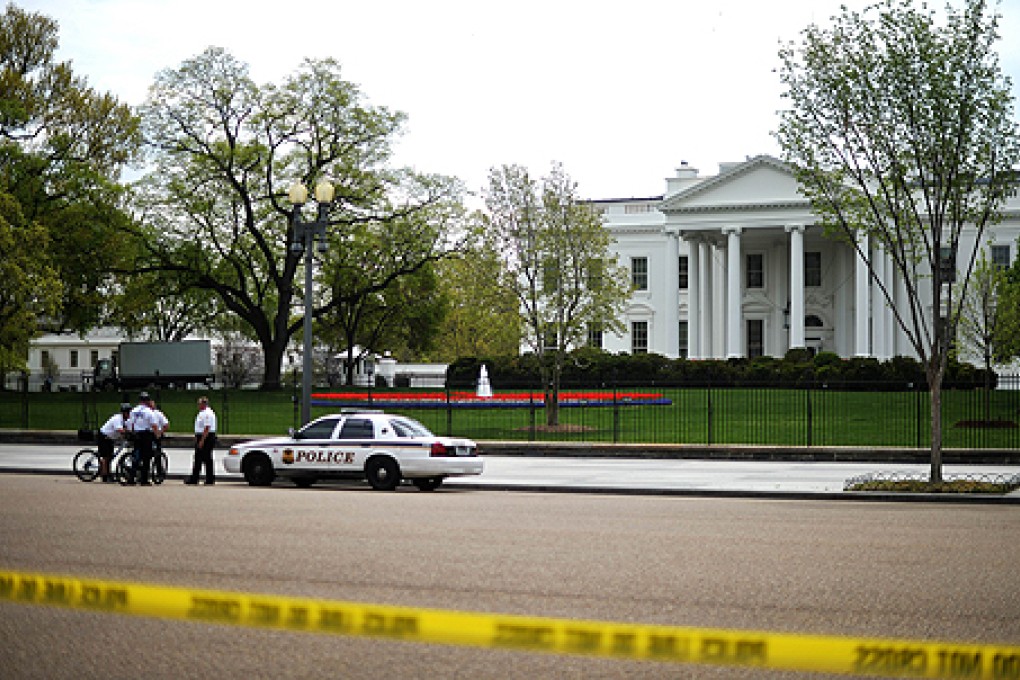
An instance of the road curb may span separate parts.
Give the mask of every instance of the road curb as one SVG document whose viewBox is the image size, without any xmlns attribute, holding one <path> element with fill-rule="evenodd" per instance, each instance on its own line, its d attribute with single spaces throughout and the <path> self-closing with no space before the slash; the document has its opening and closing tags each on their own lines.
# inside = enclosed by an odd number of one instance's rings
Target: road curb
<svg viewBox="0 0 1020 680">
<path fill-rule="evenodd" d="M 913 448 L 824 446 L 808 447 L 754 445 L 650 444 L 617 444 L 574 442 L 534 442 L 478 440 L 479 454 L 486 455 L 529 457 L 705 460 L 801 462 L 882 463 L 925 464 L 930 463 L 930 450 Z M 1006 465 L 1020 465 L 1020 449 L 943 449 L 943 464 Z M 52 444 L 60 445 L 89 444 L 72 431 L 45 431 L 0 429 L 0 443 Z M 266 437 L 262 435 L 223 435 L 218 437 L 217 448 L 228 448 L 235 444 Z M 193 448 L 193 437 L 176 434 L 165 437 L 164 444 L 167 448 Z"/>
<path fill-rule="evenodd" d="M 456 482 L 446 481 L 441 489 L 453 491 L 494 491 L 512 493 L 540 493 L 705 498 L 805 501 L 926 503 L 951 503 L 969 505 L 1020 505 L 1020 496 L 1012 495 L 1003 496 L 987 494 L 931 494 L 872 492 L 829 492 L 704 489 L 642 488 L 592 486 L 571 486 L 552 484 L 511 484 Z M 73 472 L 61 470 L 42 470 L 30 468 L 0 468 L 0 474 L 17 474 L 74 477 Z M 222 478 L 218 476 L 218 482 L 240 485 L 246 483 L 239 476 Z M 167 481 L 181 482 L 188 475 L 171 473 L 167 475 Z"/>
</svg>

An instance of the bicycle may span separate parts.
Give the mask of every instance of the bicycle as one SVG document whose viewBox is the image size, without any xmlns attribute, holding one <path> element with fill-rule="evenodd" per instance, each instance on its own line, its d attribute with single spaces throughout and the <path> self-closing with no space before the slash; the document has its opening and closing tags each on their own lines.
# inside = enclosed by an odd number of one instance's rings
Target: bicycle
<svg viewBox="0 0 1020 680">
<path fill-rule="evenodd" d="M 165 481 L 168 468 L 168 457 L 162 449 L 161 443 L 157 442 L 156 450 L 150 460 L 149 480 L 152 484 L 159 485 Z M 116 470 L 117 479 L 121 485 L 129 485 L 136 481 L 137 473 L 133 451 L 127 451 L 127 455 L 122 456 L 118 462 Z"/>
<path fill-rule="evenodd" d="M 83 448 L 75 454 L 72 465 L 75 475 L 83 482 L 93 482 L 100 474 L 100 459 L 97 449 Z M 127 447 L 127 442 L 123 440 L 118 440 L 111 460 L 109 474 L 113 475 L 119 464 L 118 457 L 122 460 L 125 454 L 131 454 L 131 449 Z"/>
</svg>

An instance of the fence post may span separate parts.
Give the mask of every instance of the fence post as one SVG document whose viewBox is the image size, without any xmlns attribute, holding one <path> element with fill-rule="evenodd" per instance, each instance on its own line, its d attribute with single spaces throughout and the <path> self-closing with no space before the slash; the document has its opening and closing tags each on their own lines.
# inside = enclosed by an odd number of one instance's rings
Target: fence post
<svg viewBox="0 0 1020 680">
<path fill-rule="evenodd" d="M 21 429 L 28 429 L 29 423 L 29 374 L 23 371 L 21 375 L 20 385 L 22 398 L 21 401 Z"/>
<path fill-rule="evenodd" d="M 915 434 L 915 444 L 919 450 L 921 447 L 921 391 L 919 387 L 913 391 L 917 395 L 914 399 L 914 427 L 916 431 Z M 914 384 L 915 383 L 911 382 L 906 385 L 913 388 Z"/>
<path fill-rule="evenodd" d="M 713 414 L 712 391 L 711 383 L 709 380 L 707 387 L 707 445 L 713 445 Z"/>
<path fill-rule="evenodd" d="M 620 430 L 619 417 L 618 388 L 618 384 L 614 378 L 613 387 L 613 443 L 616 444 L 619 442 L 619 428 Z"/>
<path fill-rule="evenodd" d="M 813 446 L 813 423 L 812 396 L 811 383 L 808 381 L 806 392 L 807 422 L 807 446 Z"/>
<path fill-rule="evenodd" d="M 453 437 L 452 420 L 451 391 L 449 385 L 446 385 L 446 421 L 447 437 Z"/>
<path fill-rule="evenodd" d="M 224 434 L 229 434 L 229 405 L 228 390 L 224 389 L 222 392 L 222 407 L 223 413 L 222 422 L 222 426 L 218 426 L 218 431 Z"/>
<path fill-rule="evenodd" d="M 531 442 L 535 441 L 536 435 L 536 413 L 534 397 L 534 391 L 529 388 L 529 417 L 530 421 L 529 432 L 529 441 Z"/>
</svg>

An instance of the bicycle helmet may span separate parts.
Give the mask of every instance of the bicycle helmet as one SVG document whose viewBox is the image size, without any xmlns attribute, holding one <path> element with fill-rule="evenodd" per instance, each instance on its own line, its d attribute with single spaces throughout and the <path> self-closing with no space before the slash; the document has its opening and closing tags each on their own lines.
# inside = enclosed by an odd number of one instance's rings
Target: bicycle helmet
<svg viewBox="0 0 1020 680">
<path fill-rule="evenodd" d="M 142 391 L 139 396 L 139 400 L 143 402 L 148 401 L 151 399 L 149 393 Z"/>
<path fill-rule="evenodd" d="M 132 405 L 128 403 L 124 402 L 126 403 L 121 403 L 120 407 L 120 411 L 123 413 L 127 413 L 131 411 L 132 409 Z"/>
</svg>

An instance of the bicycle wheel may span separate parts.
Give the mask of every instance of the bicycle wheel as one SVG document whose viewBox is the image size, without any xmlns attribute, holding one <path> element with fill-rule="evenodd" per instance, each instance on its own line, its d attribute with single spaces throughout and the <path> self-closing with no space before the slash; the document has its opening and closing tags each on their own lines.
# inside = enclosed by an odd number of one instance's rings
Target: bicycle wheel
<svg viewBox="0 0 1020 680">
<path fill-rule="evenodd" d="M 121 455 L 117 463 L 117 479 L 121 485 L 134 484 L 135 480 L 134 460 L 131 452 Z"/>
<path fill-rule="evenodd" d="M 73 469 L 77 477 L 84 482 L 91 482 L 98 476 L 100 469 L 100 460 L 97 452 L 92 449 L 81 449 L 75 456 L 73 460 Z"/>
<path fill-rule="evenodd" d="M 153 457 L 150 475 L 153 484 L 162 484 L 166 479 L 168 467 L 168 457 L 164 452 L 160 451 Z"/>
</svg>

